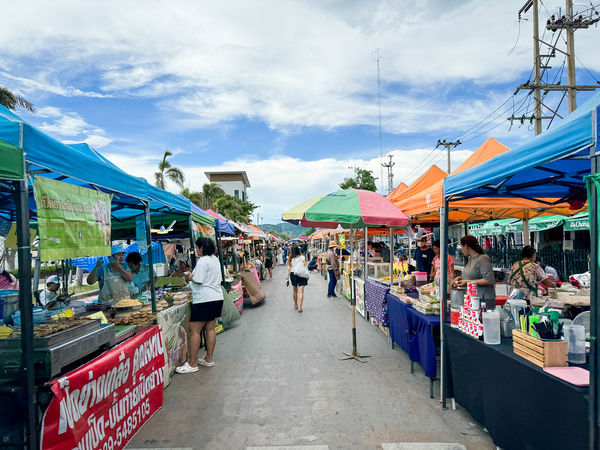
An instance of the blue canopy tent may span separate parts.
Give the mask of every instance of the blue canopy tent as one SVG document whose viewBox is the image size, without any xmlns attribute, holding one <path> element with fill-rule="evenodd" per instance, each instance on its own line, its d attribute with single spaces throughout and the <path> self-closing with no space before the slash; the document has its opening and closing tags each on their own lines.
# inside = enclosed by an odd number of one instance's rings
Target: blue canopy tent
<svg viewBox="0 0 600 450">
<path fill-rule="evenodd" d="M 591 293 L 591 334 L 589 412 L 589 448 L 598 448 L 600 442 L 599 411 L 600 379 L 600 350 L 597 338 L 600 319 L 598 296 L 600 292 L 600 268 L 598 264 L 598 216 L 597 212 L 598 194 L 594 185 L 590 189 L 590 198 L 586 196 L 586 176 L 598 173 L 598 140 L 599 132 L 598 115 L 600 111 L 600 92 L 597 92 L 553 129 L 472 169 L 444 178 L 444 203 L 442 207 L 441 242 L 447 241 L 448 231 L 448 202 L 476 197 L 518 197 L 536 201 L 542 204 L 548 204 L 547 198 L 557 198 L 556 203 L 568 201 L 575 209 L 582 207 L 587 197 L 590 212 L 592 249 L 591 261 L 592 288 Z M 447 245 L 441 248 L 442 323 L 444 323 L 447 299 Z M 442 373 L 442 401 L 445 408 L 446 402 L 446 374 Z M 442 369 L 445 362 L 444 327 L 442 327 Z"/>
<path fill-rule="evenodd" d="M 35 406 L 35 386 L 33 362 L 33 339 L 32 292 L 24 281 L 31 279 L 31 255 L 29 243 L 29 219 L 35 215 L 36 207 L 32 194 L 31 177 L 37 175 L 111 194 L 113 207 L 110 215 L 117 220 L 145 213 L 147 237 L 150 241 L 150 208 L 159 211 L 167 209 L 190 214 L 189 204 L 174 195 L 150 186 L 144 179 L 129 175 L 85 144 L 71 146 L 64 144 L 40 131 L 4 107 L 0 105 L 0 140 L 21 150 L 25 169 L 23 178 L 15 181 L 0 181 L 0 209 L 4 217 L 17 222 L 19 276 L 22 282 L 19 297 L 19 307 L 22 319 L 21 332 L 22 340 L 23 396 L 27 418 L 25 429 L 25 446 L 37 441 L 37 422 Z M 149 262 L 152 265 L 152 252 L 148 252 Z M 4 152 L 11 148 L 5 145 L 0 149 Z M 155 299 L 153 294 L 152 303 L 155 311 Z M 153 278 L 151 270 L 151 284 Z"/>
</svg>

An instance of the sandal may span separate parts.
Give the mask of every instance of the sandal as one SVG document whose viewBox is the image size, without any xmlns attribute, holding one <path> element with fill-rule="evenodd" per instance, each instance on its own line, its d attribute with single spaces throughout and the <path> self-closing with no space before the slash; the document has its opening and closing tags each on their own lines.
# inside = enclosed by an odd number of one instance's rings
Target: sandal
<svg viewBox="0 0 600 450">
<path fill-rule="evenodd" d="M 298 308 L 298 312 L 301 313 L 303 312 L 302 308 Z"/>
</svg>

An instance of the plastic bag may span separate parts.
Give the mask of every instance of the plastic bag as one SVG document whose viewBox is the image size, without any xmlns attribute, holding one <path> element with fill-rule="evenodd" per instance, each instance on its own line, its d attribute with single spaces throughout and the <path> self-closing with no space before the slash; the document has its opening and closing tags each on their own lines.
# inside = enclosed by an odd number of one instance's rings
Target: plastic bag
<svg viewBox="0 0 600 450">
<path fill-rule="evenodd" d="M 229 293 L 222 287 L 223 297 L 224 298 L 222 311 L 221 316 L 221 321 L 222 319 L 224 329 L 229 329 L 234 321 L 240 319 L 240 315 L 234 301 L 233 295 Z"/>
</svg>

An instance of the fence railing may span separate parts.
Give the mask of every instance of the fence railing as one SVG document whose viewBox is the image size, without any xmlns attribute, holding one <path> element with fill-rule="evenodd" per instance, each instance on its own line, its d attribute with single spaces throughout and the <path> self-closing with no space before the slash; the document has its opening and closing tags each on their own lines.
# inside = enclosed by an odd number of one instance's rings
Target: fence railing
<svg viewBox="0 0 600 450">
<path fill-rule="evenodd" d="M 538 252 L 538 256 L 542 258 L 544 264 L 548 265 L 556 269 L 560 278 L 564 281 L 568 280 L 568 277 L 573 274 L 583 273 L 589 270 L 590 250 L 585 249 L 565 250 L 561 250 L 549 248 L 544 248 Z M 515 262 L 520 260 L 521 256 L 521 249 L 510 248 L 506 249 L 491 248 L 485 251 L 490 258 L 494 267 L 509 269 Z M 450 255 L 454 257 L 456 265 L 466 265 L 466 259 L 460 251 L 456 253 L 456 247 L 450 248 Z"/>
</svg>

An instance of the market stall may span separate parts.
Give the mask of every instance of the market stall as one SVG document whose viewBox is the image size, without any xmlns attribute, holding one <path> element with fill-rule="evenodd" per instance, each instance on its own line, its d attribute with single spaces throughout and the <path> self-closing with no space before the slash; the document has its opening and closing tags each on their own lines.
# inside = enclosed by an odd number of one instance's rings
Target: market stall
<svg viewBox="0 0 600 450">
<path fill-rule="evenodd" d="M 571 362 L 585 347 L 581 339 L 567 333 L 568 342 L 555 339 L 556 329 L 549 331 L 547 326 L 538 326 L 536 322 L 555 323 L 559 316 L 544 318 L 541 313 L 517 310 L 511 317 L 514 327 L 512 343 L 500 338 L 500 327 L 494 313 L 487 315 L 483 326 L 484 342 L 475 341 L 468 347 L 480 357 L 467 361 L 464 356 L 469 337 L 465 337 L 465 321 L 459 329 L 442 326 L 442 358 L 448 365 L 449 373 L 442 376 L 442 400 L 445 407 L 447 394 L 452 391 L 457 401 L 488 429 L 496 445 L 508 448 L 542 447 L 547 448 L 599 448 L 598 397 L 600 387 L 597 331 L 599 315 L 597 301 L 599 277 L 597 211 L 597 165 L 599 92 L 572 113 L 556 128 L 473 169 L 445 179 L 441 239 L 446 241 L 449 201 L 460 201 L 472 198 L 524 198 L 551 207 L 558 202 L 570 204 L 574 210 L 581 208 L 586 201 L 586 175 L 592 175 L 588 180 L 592 240 L 590 352 L 588 360 L 589 374 L 589 388 L 576 389 L 571 386 L 581 383 L 573 374 L 586 374 L 572 362 L 567 366 L 567 344 L 570 348 L 568 358 Z M 569 419 L 563 414 L 554 414 L 551 408 L 537 408 L 525 417 L 515 413 L 515 403 L 507 404 L 505 400 L 512 398 L 517 402 L 530 395 L 531 380 L 537 380 L 536 393 L 541 385 L 546 387 L 543 392 L 556 400 L 557 408 L 569 406 Z M 446 262 L 447 248 L 442 247 L 442 321 L 446 314 Z M 490 383 L 483 389 L 471 384 L 478 372 L 482 379 L 489 376 Z M 565 420 L 569 421 L 570 428 L 576 435 L 556 436 L 556 430 L 565 429 Z M 521 429 L 524 420 L 535 421 L 535 434 Z M 478 335 L 480 328 L 468 325 L 466 333 Z M 557 366 L 568 370 L 550 371 L 555 374 L 547 378 L 546 371 Z M 472 305 L 462 312 L 471 317 L 476 308 Z M 537 335 L 543 332 L 551 337 L 546 343 Z M 521 409 L 527 411 L 535 406 L 530 402 Z M 474 399 L 473 390 L 480 393 L 479 399 Z M 488 400 L 482 410 L 480 400 Z M 546 369 L 542 375 L 536 365 Z M 548 198 L 559 199 L 549 203 Z M 584 404 L 588 395 L 589 405 Z M 570 441 L 561 441 L 568 436 Z M 504 366 L 496 365 L 499 360 Z"/>
<path fill-rule="evenodd" d="M 35 406 L 44 407 L 44 402 L 36 399 L 36 384 L 48 380 L 85 361 L 119 341 L 126 345 L 137 335 L 151 329 L 158 311 L 162 318 L 180 328 L 183 314 L 176 320 L 168 319 L 170 305 L 186 311 L 189 293 L 168 295 L 170 281 L 161 285 L 160 294 L 166 294 L 160 302 L 156 301 L 152 263 L 153 250 L 146 252 L 150 293 L 145 298 L 128 299 L 130 292 L 123 289 L 119 298 L 112 289 L 110 310 L 102 307 L 96 312 L 55 301 L 50 303 L 62 305 L 55 314 L 49 308 L 32 313 L 32 291 L 27 280 L 32 279 L 29 231 L 29 220 L 35 221 L 40 237 L 37 252 L 44 261 L 85 256 L 110 256 L 112 231 L 125 228 L 111 226 L 132 219 L 133 227 L 130 232 L 138 245 L 150 248 L 152 231 L 151 215 L 182 214 L 189 236 L 192 232 L 189 201 L 151 186 L 141 179 L 128 175 L 85 144 L 67 146 L 43 134 L 3 107 L 0 111 L 0 137 L 8 141 L 1 141 L 2 164 L 0 178 L 15 180 L 0 183 L 0 195 L 3 207 L 0 217 L 17 223 L 20 289 L 18 313 L 3 317 L 6 323 L 14 323 L 10 334 L 3 333 L 0 343 L 2 347 L 2 393 L 15 392 L 24 404 L 21 414 L 12 414 L 19 420 L 25 417 L 25 445 L 36 447 L 38 423 Z M 167 375 L 168 360 L 165 355 L 182 350 L 181 341 L 172 343 L 162 338 L 166 328 L 159 333 L 166 346 L 160 352 L 160 371 Z M 122 353 L 103 354 L 108 365 Z M 138 418 L 140 426 L 151 414 L 148 410 L 144 419 Z M 56 423 L 47 422 L 44 429 L 56 427 Z M 95 443 L 99 436 L 87 435 Z M 53 154 L 61 154 L 61 158 L 54 158 Z M 162 400 L 162 381 L 159 394 Z M 83 175 L 80 167 L 87 167 Z M 75 314 L 82 314 L 77 318 L 70 318 Z M 16 441 L 23 437 L 12 436 Z M 208 222 L 214 224 L 212 217 Z"/>
</svg>

